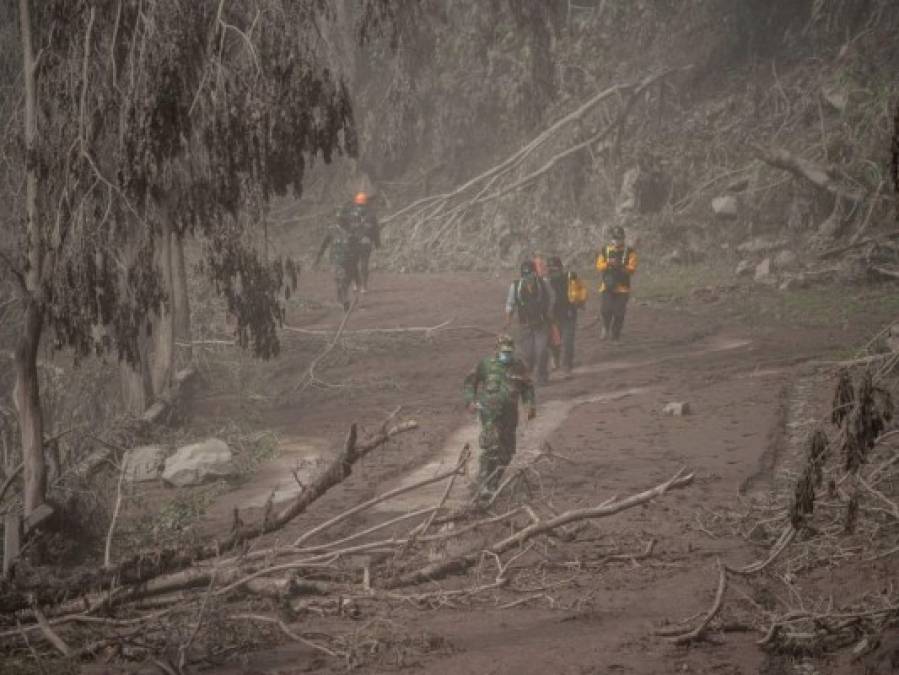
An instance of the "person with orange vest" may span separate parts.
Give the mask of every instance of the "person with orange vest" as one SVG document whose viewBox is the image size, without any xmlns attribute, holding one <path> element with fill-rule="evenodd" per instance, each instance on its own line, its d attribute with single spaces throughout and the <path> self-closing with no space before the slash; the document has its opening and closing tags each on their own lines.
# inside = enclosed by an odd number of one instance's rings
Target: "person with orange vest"
<svg viewBox="0 0 899 675">
<path fill-rule="evenodd" d="M 353 234 L 356 266 L 353 282 L 361 293 L 366 293 L 368 288 L 369 274 L 369 266 L 372 249 L 380 247 L 380 228 L 375 214 L 370 203 L 374 198 L 365 192 L 358 192 L 354 197 L 352 203 L 346 206 L 342 212 L 342 218 L 345 228 Z"/>
<path fill-rule="evenodd" d="M 620 339 L 631 289 L 631 278 L 637 268 L 637 255 L 633 248 L 626 245 L 624 228 L 616 225 L 611 232 L 612 242 L 602 248 L 596 259 L 596 268 L 601 276 L 601 283 L 599 287 L 600 297 L 601 339 L 605 340 L 610 339 L 616 341 Z"/>
</svg>

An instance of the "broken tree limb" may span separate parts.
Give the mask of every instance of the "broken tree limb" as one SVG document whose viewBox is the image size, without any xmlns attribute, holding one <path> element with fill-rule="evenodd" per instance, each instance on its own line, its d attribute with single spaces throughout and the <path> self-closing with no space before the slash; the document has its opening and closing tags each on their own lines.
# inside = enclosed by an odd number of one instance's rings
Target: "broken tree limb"
<svg viewBox="0 0 899 675">
<path fill-rule="evenodd" d="M 876 244 L 882 241 L 886 241 L 899 238 L 899 231 L 895 231 L 878 238 L 865 238 L 849 244 L 829 249 L 824 251 L 817 256 L 822 260 L 833 258 L 843 253 L 872 244 Z"/>
<path fill-rule="evenodd" d="M 451 469 L 424 480 L 394 489 L 359 504 L 343 512 L 307 531 L 294 541 L 293 546 L 298 547 L 316 535 L 373 506 L 392 498 L 448 478 L 454 479 L 462 470 L 467 459 L 465 455 L 456 466 Z"/>
<path fill-rule="evenodd" d="M 651 501 L 671 490 L 684 487 L 693 482 L 694 473 L 684 475 L 685 469 L 681 469 L 670 479 L 646 491 L 603 505 L 590 508 L 570 510 L 546 521 L 541 521 L 527 526 L 506 538 L 491 545 L 487 550 L 496 554 L 500 554 L 535 537 L 572 522 L 588 519 L 608 517 L 630 508 Z M 482 549 L 478 548 L 463 553 L 447 560 L 430 564 L 413 571 L 388 580 L 384 587 L 388 589 L 396 588 L 439 579 L 449 575 L 463 572 L 476 562 L 481 555 Z"/>
<path fill-rule="evenodd" d="M 172 548 L 147 554 L 141 553 L 115 565 L 107 570 L 101 569 L 85 573 L 75 578 L 51 583 L 43 579 L 40 586 L 24 587 L 0 596 L 0 612 L 11 612 L 29 609 L 33 599 L 42 605 L 57 605 L 66 598 L 80 598 L 90 594 L 88 606 L 93 606 L 102 600 L 133 599 L 141 596 L 136 593 L 111 594 L 104 590 L 113 580 L 119 588 L 144 584 L 163 576 L 169 577 L 153 584 L 154 588 L 170 590 L 208 581 L 202 570 L 191 569 L 197 562 L 216 558 L 248 541 L 281 528 L 303 512 L 326 492 L 349 476 L 355 463 L 396 435 L 418 428 L 416 421 L 409 420 L 388 428 L 386 422 L 379 432 L 358 444 L 356 438 L 356 424 L 352 425 L 343 450 L 309 486 L 274 516 L 232 531 L 225 539 L 188 548 Z M 63 606 L 63 610 L 73 611 L 70 607 Z"/>
<path fill-rule="evenodd" d="M 313 360 L 308 367 L 302 378 L 294 388 L 294 391 L 305 390 L 311 383 L 315 381 L 315 369 L 320 362 L 331 352 L 339 340 L 345 328 L 351 314 L 359 301 L 357 295 L 345 312 L 340 324 L 329 343 L 325 347 Z"/>
<path fill-rule="evenodd" d="M 716 559 L 719 576 L 718 585 L 712 606 L 700 622 L 693 629 L 683 633 L 679 631 L 673 632 L 669 629 L 662 629 L 655 632 L 658 635 L 670 637 L 675 644 L 686 644 L 702 638 L 705 631 L 709 624 L 714 618 L 721 608 L 727 585 L 727 574 L 726 567 L 722 564 L 720 559 Z"/>
<path fill-rule="evenodd" d="M 747 576 L 761 571 L 771 565 L 793 540 L 797 534 L 797 530 L 791 525 L 788 525 L 775 544 L 768 557 L 764 560 L 753 563 L 740 568 L 733 568 L 726 566 L 727 571 L 738 575 Z"/>
<path fill-rule="evenodd" d="M 768 149 L 756 144 L 751 144 L 751 148 L 759 159 L 772 166 L 788 171 L 819 189 L 837 198 L 841 198 L 854 202 L 858 202 L 864 199 L 866 195 L 863 191 L 852 188 L 847 188 L 839 184 L 835 170 L 797 156 L 782 148 L 772 148 Z"/>
</svg>

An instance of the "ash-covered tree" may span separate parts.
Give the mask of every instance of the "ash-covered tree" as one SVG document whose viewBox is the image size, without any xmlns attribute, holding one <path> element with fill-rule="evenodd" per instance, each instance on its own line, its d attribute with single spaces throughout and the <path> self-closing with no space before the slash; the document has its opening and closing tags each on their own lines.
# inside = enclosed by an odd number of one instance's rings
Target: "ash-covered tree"
<svg viewBox="0 0 899 675">
<path fill-rule="evenodd" d="M 254 245 L 251 217 L 273 194 L 300 193 L 306 164 L 315 157 L 355 151 L 352 118 L 346 91 L 324 59 L 319 22 L 330 20 L 324 0 L 117 0 L 19 0 L 14 15 L 19 43 L 17 74 L 4 73 L 18 91 L 1 148 L 8 209 L 0 222 L 0 272 L 15 284 L 24 326 L 15 349 L 15 398 L 23 452 L 26 515 L 45 500 L 46 482 L 42 448 L 43 430 L 36 361 L 42 339 L 81 356 L 109 353 L 132 365 L 145 363 L 152 319 L 158 355 L 172 345 L 172 289 L 178 242 L 189 236 L 203 240 L 204 269 L 236 319 L 237 341 L 262 358 L 278 353 L 277 324 L 284 318 L 280 294 L 295 284 L 296 270 L 288 260 L 267 261 Z M 157 388 L 171 375 L 163 367 L 155 376 Z M 145 369 L 137 368 L 142 388 L 148 386 Z"/>
</svg>

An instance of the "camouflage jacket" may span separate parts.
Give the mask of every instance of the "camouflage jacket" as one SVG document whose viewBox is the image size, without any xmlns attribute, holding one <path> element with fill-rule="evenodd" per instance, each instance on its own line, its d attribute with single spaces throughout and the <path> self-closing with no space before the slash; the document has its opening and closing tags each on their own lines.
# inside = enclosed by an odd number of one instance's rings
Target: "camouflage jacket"
<svg viewBox="0 0 899 675">
<path fill-rule="evenodd" d="M 374 212 L 370 207 L 356 204 L 349 204 L 340 211 L 339 218 L 341 225 L 350 232 L 355 240 L 363 247 L 380 247 L 380 228 Z"/>
<path fill-rule="evenodd" d="M 330 259 L 333 265 L 342 266 L 350 264 L 355 258 L 357 254 L 357 244 L 354 240 L 352 234 L 339 224 L 333 223 L 329 227 L 316 257 L 316 263 L 320 260 L 326 250 L 330 248 Z"/>
<path fill-rule="evenodd" d="M 466 404 L 477 401 L 481 406 L 490 410 L 496 410 L 509 406 L 517 406 L 519 399 L 527 406 L 534 406 L 536 402 L 534 388 L 525 364 L 519 358 L 514 358 L 512 362 L 504 366 L 495 355 L 482 359 L 466 377 L 464 383 L 464 397 Z"/>
</svg>

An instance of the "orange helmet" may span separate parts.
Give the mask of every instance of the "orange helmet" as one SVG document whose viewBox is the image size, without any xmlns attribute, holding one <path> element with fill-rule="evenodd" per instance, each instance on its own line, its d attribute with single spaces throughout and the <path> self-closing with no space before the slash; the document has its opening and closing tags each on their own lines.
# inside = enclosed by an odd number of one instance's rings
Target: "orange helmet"
<svg viewBox="0 0 899 675">
<path fill-rule="evenodd" d="M 358 192 L 355 196 L 353 200 L 355 204 L 359 205 L 363 205 L 367 204 L 368 199 L 368 195 L 364 192 Z"/>
</svg>

